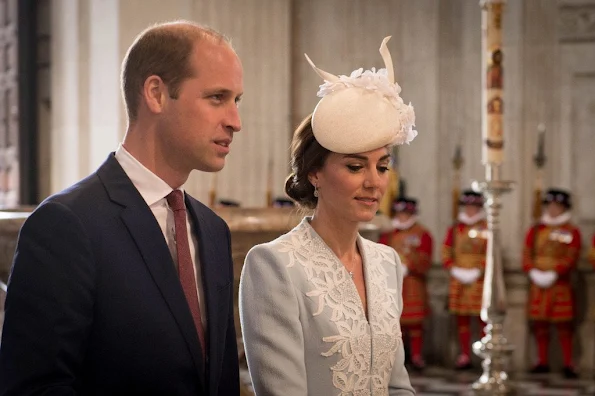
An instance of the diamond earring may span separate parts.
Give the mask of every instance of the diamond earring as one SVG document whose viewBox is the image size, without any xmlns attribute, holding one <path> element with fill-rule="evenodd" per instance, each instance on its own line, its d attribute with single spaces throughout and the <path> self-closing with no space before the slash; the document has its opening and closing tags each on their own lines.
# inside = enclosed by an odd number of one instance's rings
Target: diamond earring
<svg viewBox="0 0 595 396">
<path fill-rule="evenodd" d="M 315 198 L 316 196 L 316 199 L 319 195 L 317 185 L 314 185 L 314 192 L 313 194 Z"/>
</svg>

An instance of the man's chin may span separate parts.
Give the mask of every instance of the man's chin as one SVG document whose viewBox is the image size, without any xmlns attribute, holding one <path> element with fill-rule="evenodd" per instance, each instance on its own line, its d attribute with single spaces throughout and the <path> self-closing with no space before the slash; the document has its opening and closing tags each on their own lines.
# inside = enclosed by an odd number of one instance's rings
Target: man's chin
<svg viewBox="0 0 595 396">
<path fill-rule="evenodd" d="M 220 161 L 213 161 L 209 163 L 203 163 L 198 166 L 195 168 L 197 171 L 206 172 L 212 173 L 221 171 L 224 167 L 225 163 L 224 159 Z"/>
</svg>

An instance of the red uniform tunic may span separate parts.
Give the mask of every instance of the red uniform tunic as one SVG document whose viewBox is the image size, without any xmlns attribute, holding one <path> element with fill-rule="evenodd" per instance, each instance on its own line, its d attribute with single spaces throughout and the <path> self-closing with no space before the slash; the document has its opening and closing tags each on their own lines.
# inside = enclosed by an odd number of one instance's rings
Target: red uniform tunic
<svg viewBox="0 0 595 396">
<path fill-rule="evenodd" d="M 401 323 L 405 325 L 422 323 L 428 312 L 426 281 L 425 275 L 431 265 L 432 247 L 433 243 L 432 238 L 427 229 L 416 222 L 413 226 L 405 230 L 398 230 L 382 235 L 379 241 L 394 248 L 399 255 L 403 264 L 407 266 L 408 270 L 408 274 L 403 281 L 403 311 L 401 317 Z"/>
<path fill-rule="evenodd" d="M 558 226 L 550 226 L 543 224 L 536 225 L 529 230 L 526 236 L 523 257 L 523 270 L 528 273 L 533 268 L 545 271 L 553 270 L 557 273 L 558 277 L 554 284 L 548 288 L 544 289 L 531 282 L 528 303 L 528 316 L 531 320 L 555 322 L 564 322 L 572 320 L 574 316 L 574 305 L 570 280 L 570 272 L 576 265 L 580 256 L 581 240 L 580 230 L 569 222 Z"/>
<path fill-rule="evenodd" d="M 482 271 L 482 275 L 474 282 L 470 284 L 464 284 L 455 278 L 451 276 L 449 287 L 449 311 L 456 315 L 479 316 L 481 310 L 483 287 L 483 272 L 485 268 L 485 264 L 487 245 L 487 223 L 484 219 L 472 225 L 467 225 L 463 223 L 458 223 L 448 229 L 447 234 L 443 243 L 442 254 L 443 265 L 449 270 L 453 267 L 458 267 L 466 269 L 478 268 Z"/>
</svg>

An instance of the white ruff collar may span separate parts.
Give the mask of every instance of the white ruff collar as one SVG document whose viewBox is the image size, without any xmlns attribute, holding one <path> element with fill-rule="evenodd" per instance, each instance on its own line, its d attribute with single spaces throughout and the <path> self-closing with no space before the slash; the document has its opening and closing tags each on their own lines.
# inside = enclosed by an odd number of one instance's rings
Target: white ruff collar
<svg viewBox="0 0 595 396">
<path fill-rule="evenodd" d="M 414 215 L 413 214 L 407 221 L 403 222 L 400 221 L 396 218 L 393 219 L 392 222 L 393 227 L 398 230 L 406 230 L 412 227 L 417 221 L 418 216 Z"/>
<path fill-rule="evenodd" d="M 472 225 L 486 218 L 486 211 L 482 210 L 476 214 L 472 216 L 468 216 L 464 211 L 461 211 L 458 216 L 458 221 L 464 224 L 468 225 Z"/>
<path fill-rule="evenodd" d="M 542 223 L 549 226 L 558 226 L 566 223 L 570 221 L 571 215 L 572 214 L 568 211 L 567 211 L 555 217 L 551 217 L 548 213 L 544 213 L 541 218 L 541 223 Z"/>
</svg>

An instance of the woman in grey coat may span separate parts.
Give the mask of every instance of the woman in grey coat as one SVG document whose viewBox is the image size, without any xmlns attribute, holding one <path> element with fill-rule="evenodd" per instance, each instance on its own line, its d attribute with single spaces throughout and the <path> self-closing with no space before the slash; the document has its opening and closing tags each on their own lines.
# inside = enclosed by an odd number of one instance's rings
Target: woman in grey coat
<svg viewBox="0 0 595 396">
<path fill-rule="evenodd" d="M 394 81 L 392 62 L 386 46 L 387 37 L 380 48 L 387 69 L 352 72 L 351 76 L 337 77 L 312 66 L 325 81 L 318 94 L 322 97 L 313 114 L 305 119 L 294 134 L 291 153 L 292 172 L 286 181 L 285 192 L 301 206 L 313 210 L 313 214 L 288 233 L 271 242 L 253 247 L 246 257 L 240 284 L 240 315 L 247 361 L 256 395 L 302 396 L 361 395 L 413 395 L 413 391 L 404 364 L 404 352 L 399 321 L 402 308 L 401 296 L 403 275 L 399 258 L 393 248 L 366 240 L 358 234 L 358 224 L 373 219 L 388 184 L 391 145 L 409 143 L 415 136 L 413 107 L 404 104 L 399 95 L 400 87 Z"/>
</svg>

